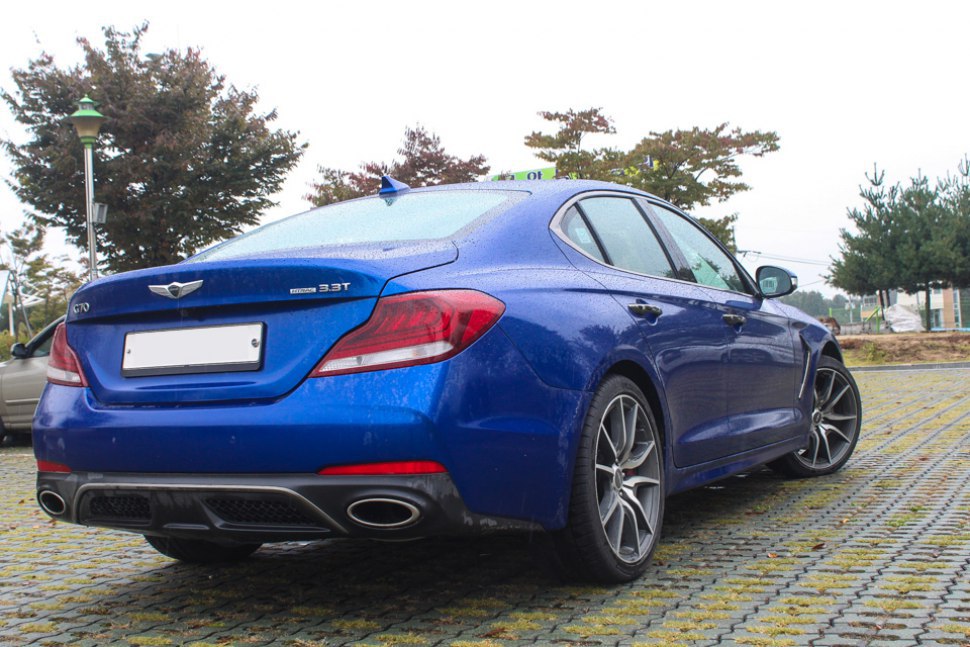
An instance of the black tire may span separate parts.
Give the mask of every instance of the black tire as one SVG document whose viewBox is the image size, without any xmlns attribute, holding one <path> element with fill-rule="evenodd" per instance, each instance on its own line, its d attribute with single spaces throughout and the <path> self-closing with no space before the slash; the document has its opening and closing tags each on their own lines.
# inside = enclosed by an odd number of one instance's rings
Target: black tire
<svg viewBox="0 0 970 647">
<path fill-rule="evenodd" d="M 183 562 L 198 564 L 210 564 L 235 562 L 240 561 L 248 557 L 260 547 L 261 543 L 247 544 L 220 544 L 215 542 L 162 536 L 145 535 L 146 541 L 160 553 Z"/>
<path fill-rule="evenodd" d="M 841 362 L 823 355 L 819 360 L 813 387 L 813 400 L 811 428 L 808 446 L 785 456 L 769 464 L 770 468 L 787 476 L 801 478 L 830 474 L 840 469 L 850 459 L 858 440 L 861 426 L 862 408 L 859 390 L 851 374 Z"/>
<path fill-rule="evenodd" d="M 623 376 L 612 375 L 605 378 L 594 395 L 584 423 L 576 458 L 567 526 L 552 535 L 558 567 L 565 578 L 608 583 L 621 583 L 637 578 L 644 572 L 657 545 L 661 531 L 664 503 L 663 455 L 660 437 L 653 413 L 637 385 Z"/>
</svg>

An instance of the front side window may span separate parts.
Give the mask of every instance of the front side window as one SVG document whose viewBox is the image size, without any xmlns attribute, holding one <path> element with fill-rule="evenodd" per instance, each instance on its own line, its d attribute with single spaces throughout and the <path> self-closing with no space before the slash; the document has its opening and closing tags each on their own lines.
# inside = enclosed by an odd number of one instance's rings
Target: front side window
<svg viewBox="0 0 970 647">
<path fill-rule="evenodd" d="M 683 216 L 658 205 L 650 205 L 664 226 L 669 232 L 687 260 L 688 264 L 698 283 L 706 286 L 743 293 L 747 292 L 746 284 L 739 274 L 732 260 L 703 230 Z"/>
<path fill-rule="evenodd" d="M 633 202 L 627 198 L 602 196 L 584 199 L 578 203 L 578 207 L 593 230 L 601 243 L 606 257 L 606 262 L 618 268 L 642 274 L 667 278 L 674 277 L 672 267 L 659 241 L 643 215 Z"/>
<path fill-rule="evenodd" d="M 524 192 L 477 190 L 453 190 L 410 193 L 387 199 L 375 197 L 345 202 L 315 209 L 266 225 L 193 257 L 188 262 L 222 260 L 250 255 L 324 246 L 424 240 L 447 238 L 487 213 L 506 208 L 528 195 Z"/>
<path fill-rule="evenodd" d="M 51 334 L 46 340 L 35 348 L 34 349 L 32 355 L 34 357 L 44 357 L 49 356 L 53 340 L 53 334 Z"/>
</svg>

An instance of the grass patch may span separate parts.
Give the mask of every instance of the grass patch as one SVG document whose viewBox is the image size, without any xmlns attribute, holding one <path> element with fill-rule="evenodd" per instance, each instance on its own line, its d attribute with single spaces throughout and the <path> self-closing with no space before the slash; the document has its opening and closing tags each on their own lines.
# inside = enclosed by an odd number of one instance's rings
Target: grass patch
<svg viewBox="0 0 970 647">
<path fill-rule="evenodd" d="M 591 624 L 589 625 L 570 625 L 563 628 L 563 631 L 586 638 L 597 636 L 622 635 L 621 630 L 613 626 L 608 626 Z"/>
<path fill-rule="evenodd" d="M 383 645 L 427 645 L 429 641 L 425 638 L 409 632 L 405 634 L 380 634 L 374 638 Z"/>
<path fill-rule="evenodd" d="M 751 645 L 758 647 L 794 647 L 798 644 L 794 640 L 785 638 L 780 639 L 778 638 L 763 636 L 742 636 L 734 639 L 736 644 Z"/>
<path fill-rule="evenodd" d="M 340 619 L 332 621 L 332 624 L 338 631 L 373 631 L 379 629 L 381 625 L 376 622 L 364 619 Z"/>
</svg>

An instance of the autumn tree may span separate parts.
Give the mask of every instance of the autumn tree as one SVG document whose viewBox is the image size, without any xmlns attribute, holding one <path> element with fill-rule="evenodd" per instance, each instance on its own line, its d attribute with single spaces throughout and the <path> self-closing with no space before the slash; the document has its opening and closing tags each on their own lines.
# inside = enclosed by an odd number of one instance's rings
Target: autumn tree
<svg viewBox="0 0 970 647">
<path fill-rule="evenodd" d="M 269 196 L 279 191 L 287 173 L 298 162 L 306 145 L 298 143 L 296 133 L 271 128 L 277 112 L 259 112 L 257 92 L 232 86 L 194 49 L 142 53 L 141 41 L 148 28 L 147 22 L 129 33 L 105 27 L 103 49 L 84 38 L 78 39 L 85 63 L 72 67 L 59 67 L 51 55 L 43 53 L 23 68 L 12 70 L 14 89 L 0 91 L 0 96 L 30 136 L 26 144 L 9 139 L 0 142 L 15 166 L 14 179 L 8 183 L 20 199 L 34 210 L 29 216 L 37 224 L 64 228 L 68 239 L 80 248 L 87 248 L 82 147 L 67 117 L 77 108 L 76 101 L 88 94 L 100 104 L 98 108 L 107 118 L 95 147 L 96 200 L 110 206 L 108 223 L 98 228 L 98 252 L 110 272 L 178 262 L 203 247 L 241 232 L 246 227 L 257 224 L 261 213 L 273 204 Z"/>
<path fill-rule="evenodd" d="M 534 132 L 524 138 L 526 145 L 537 150 L 537 157 L 557 164 L 557 175 L 584 179 L 594 179 L 622 183 L 654 194 L 685 210 L 724 201 L 736 193 L 749 190 L 750 186 L 740 181 L 742 173 L 737 160 L 743 156 L 759 157 L 779 149 L 777 133 L 757 131 L 746 132 L 725 122 L 712 129 L 671 130 L 650 133 L 628 152 L 607 147 L 584 149 L 582 145 L 585 135 L 616 133 L 611 119 L 603 114 L 600 107 L 581 111 L 569 110 L 563 113 L 539 112 L 544 119 L 559 124 L 559 130 L 551 135 Z M 726 245 L 734 251 L 734 225 L 738 214 L 731 214 L 718 219 L 700 218 L 701 222 Z"/>
<path fill-rule="evenodd" d="M 313 184 L 311 193 L 305 197 L 317 207 L 361 196 L 374 194 L 380 186 L 379 178 L 386 174 L 413 187 L 478 181 L 489 169 L 484 156 L 476 155 L 464 160 L 446 152 L 438 136 L 419 125 L 406 128 L 402 145 L 398 150 L 399 159 L 389 163 L 381 162 L 362 163 L 357 171 L 349 171 L 319 166 L 320 180 Z"/>
<path fill-rule="evenodd" d="M 559 124 L 559 130 L 553 134 L 546 134 L 535 131 L 525 137 L 526 146 L 537 149 L 536 156 L 556 165 L 557 173 L 560 177 L 571 177 L 579 179 L 601 179 L 609 171 L 608 167 L 612 157 L 610 149 L 603 148 L 586 150 L 582 147 L 583 139 L 589 134 L 612 134 L 616 132 L 611 118 L 601 113 L 602 108 L 590 108 L 585 110 L 577 111 L 570 109 L 565 112 L 542 111 L 538 113 L 544 120 Z"/>
</svg>

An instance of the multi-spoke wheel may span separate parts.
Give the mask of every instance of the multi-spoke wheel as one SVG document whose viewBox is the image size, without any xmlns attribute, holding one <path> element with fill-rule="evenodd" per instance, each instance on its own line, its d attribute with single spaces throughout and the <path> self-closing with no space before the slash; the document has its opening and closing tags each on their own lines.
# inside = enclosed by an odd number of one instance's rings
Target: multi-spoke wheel
<svg viewBox="0 0 970 647">
<path fill-rule="evenodd" d="M 576 461 L 568 527 L 556 536 L 558 552 L 568 575 L 608 582 L 629 581 L 642 573 L 659 539 L 664 503 L 662 448 L 654 417 L 641 392 L 633 382 L 621 376 L 609 376 L 595 394 L 585 421 Z"/>
<path fill-rule="evenodd" d="M 862 413 L 861 402 L 857 385 L 843 364 L 831 358 L 823 356 L 816 371 L 811 426 L 808 445 L 804 449 L 794 452 L 771 464 L 772 467 L 788 475 L 799 477 L 814 476 L 831 473 L 841 468 L 850 457 L 858 440 Z"/>
</svg>

